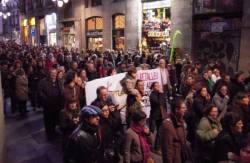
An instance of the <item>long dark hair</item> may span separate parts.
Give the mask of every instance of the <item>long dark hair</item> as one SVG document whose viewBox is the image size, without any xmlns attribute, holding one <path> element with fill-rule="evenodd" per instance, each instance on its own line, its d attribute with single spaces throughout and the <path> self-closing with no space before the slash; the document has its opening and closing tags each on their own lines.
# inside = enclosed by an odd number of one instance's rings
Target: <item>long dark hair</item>
<svg viewBox="0 0 250 163">
<path fill-rule="evenodd" d="M 176 98 L 173 103 L 172 106 L 172 108 L 171 109 L 173 114 L 176 114 L 176 111 L 180 109 L 182 104 L 186 102 L 185 101 L 184 98 L 180 97 L 178 98 Z"/>
<path fill-rule="evenodd" d="M 67 85 L 72 82 L 77 74 L 75 71 L 69 71 L 66 76 L 65 80 L 64 85 Z"/>
</svg>

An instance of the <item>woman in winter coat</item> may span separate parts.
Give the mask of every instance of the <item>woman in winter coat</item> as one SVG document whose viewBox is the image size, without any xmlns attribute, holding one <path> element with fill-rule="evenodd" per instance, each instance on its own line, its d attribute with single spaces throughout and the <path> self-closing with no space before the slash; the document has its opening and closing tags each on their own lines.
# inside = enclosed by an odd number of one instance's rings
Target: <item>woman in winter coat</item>
<svg viewBox="0 0 250 163">
<path fill-rule="evenodd" d="M 118 155 L 119 148 L 119 144 L 120 146 L 118 139 L 122 137 L 121 136 L 118 129 L 117 131 L 115 122 L 116 123 L 110 116 L 110 111 L 108 105 L 104 103 L 102 103 L 100 107 L 100 108 L 102 111 L 100 119 L 100 126 L 102 135 L 103 145 L 104 156 L 103 157 L 103 163 L 111 163 L 109 162 L 118 163 L 119 161 L 119 153 Z"/>
<path fill-rule="evenodd" d="M 162 153 L 163 162 L 166 163 L 181 163 L 185 161 L 187 161 L 184 156 L 183 154 L 187 152 L 185 147 L 187 147 L 186 132 L 185 127 L 185 123 L 183 118 L 187 110 L 184 100 L 180 99 L 178 100 L 177 100 L 172 109 L 172 113 L 171 113 L 170 117 L 164 120 L 162 125 L 160 128 L 160 138 Z"/>
<path fill-rule="evenodd" d="M 198 140 L 197 139 L 198 145 L 197 143 L 198 155 L 198 160 L 202 163 L 214 163 L 212 158 L 213 156 L 213 152 L 215 148 L 215 140 L 218 136 L 222 129 L 220 122 L 218 120 L 218 109 L 215 105 L 211 105 L 209 106 L 208 106 L 205 112 L 205 116 L 200 120 L 198 127 L 196 131 L 197 136 Z"/>
<path fill-rule="evenodd" d="M 207 105 L 210 103 L 211 99 L 210 94 L 208 92 L 207 87 L 203 86 L 199 91 L 198 89 L 197 95 L 194 99 L 193 104 L 193 109 L 195 114 L 195 118 L 199 123 L 199 120 L 203 117 L 204 113 L 204 111 Z"/>
<path fill-rule="evenodd" d="M 224 120 L 225 120 L 227 125 L 225 126 L 224 127 L 223 131 L 221 132 L 215 142 L 215 146 L 216 152 L 214 152 L 214 160 L 215 162 L 226 161 L 239 161 L 238 159 L 240 155 L 240 151 L 243 147 L 245 143 L 244 144 L 244 139 L 242 134 L 243 128 L 243 124 L 242 120 L 238 114 L 230 113 L 226 115 Z"/>
<path fill-rule="evenodd" d="M 133 113 L 132 118 L 132 122 L 131 127 L 127 130 L 125 138 L 124 153 L 123 157 L 124 161 L 124 163 L 147 163 L 151 160 L 151 156 L 150 145 L 152 142 L 152 135 L 149 130 L 149 128 L 145 127 L 147 114 L 140 110 Z"/>
<path fill-rule="evenodd" d="M 15 86 L 15 90 L 16 88 L 15 92 L 17 103 L 17 107 L 20 113 L 20 115 L 23 115 L 27 113 L 26 102 L 27 104 L 28 96 L 28 79 L 23 69 L 19 69 L 16 73 L 17 77 L 16 76 Z"/>
<path fill-rule="evenodd" d="M 222 84 L 218 86 L 218 89 L 212 100 L 213 104 L 215 104 L 218 108 L 219 114 L 218 119 L 221 120 L 225 115 L 227 111 L 229 100 L 228 92 L 228 88 L 226 84 Z"/>
</svg>

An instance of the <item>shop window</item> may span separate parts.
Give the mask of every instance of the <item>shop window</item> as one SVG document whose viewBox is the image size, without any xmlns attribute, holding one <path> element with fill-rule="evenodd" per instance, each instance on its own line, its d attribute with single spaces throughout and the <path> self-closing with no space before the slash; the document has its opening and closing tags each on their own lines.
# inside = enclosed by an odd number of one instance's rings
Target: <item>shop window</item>
<svg viewBox="0 0 250 163">
<path fill-rule="evenodd" d="M 114 29 L 124 29 L 125 27 L 125 16 L 123 15 L 116 15 L 114 18 Z"/>
<path fill-rule="evenodd" d="M 113 34 L 112 33 L 113 37 L 113 48 L 117 50 L 124 50 L 125 44 L 124 45 L 125 39 L 124 35 L 125 21 L 125 16 L 122 14 L 117 14 L 113 16 L 113 32 L 112 30 Z"/>
<path fill-rule="evenodd" d="M 101 17 L 93 17 L 88 19 L 87 20 L 87 29 L 88 31 L 95 30 L 102 30 L 103 28 L 103 18 Z"/>
<path fill-rule="evenodd" d="M 92 0 L 91 3 L 92 1 L 91 6 L 93 7 L 97 6 L 102 5 L 102 0 Z"/>
</svg>

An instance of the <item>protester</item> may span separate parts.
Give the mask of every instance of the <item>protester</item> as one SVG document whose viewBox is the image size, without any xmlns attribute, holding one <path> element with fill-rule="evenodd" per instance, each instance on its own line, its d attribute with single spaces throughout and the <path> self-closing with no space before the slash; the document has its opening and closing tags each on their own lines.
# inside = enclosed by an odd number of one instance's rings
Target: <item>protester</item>
<svg viewBox="0 0 250 163">
<path fill-rule="evenodd" d="M 241 117 L 237 114 L 229 113 L 231 114 L 226 115 L 224 122 L 225 121 L 226 122 L 223 130 L 219 135 L 215 142 L 215 147 L 216 151 L 214 151 L 214 160 L 215 162 L 224 161 L 239 161 L 240 151 L 243 147 L 245 142 L 244 143 L 243 133 L 242 135 L 243 127 L 243 123 Z"/>
<path fill-rule="evenodd" d="M 70 137 L 70 139 L 66 148 L 66 159 L 67 157 L 66 163 L 90 163 L 101 162 L 102 156 L 103 155 L 102 151 L 102 147 L 103 143 L 101 137 L 101 131 L 99 127 L 99 124 L 101 111 L 98 107 L 92 106 L 85 106 L 81 111 L 81 119 L 80 124 Z"/>
<path fill-rule="evenodd" d="M 239 93 L 235 95 L 232 105 L 229 106 L 229 111 L 239 115 L 240 116 L 242 120 L 244 125 L 243 129 L 243 133 L 246 134 L 248 134 L 250 130 L 250 113 L 249 108 L 250 100 L 248 94 L 244 92 L 239 92 Z"/>
<path fill-rule="evenodd" d="M 169 77 L 169 72 L 166 65 L 166 61 L 164 59 L 160 59 L 159 62 L 159 66 L 158 68 L 160 69 L 162 82 L 163 88 L 164 93 L 167 93 L 168 90 L 172 89 L 171 83 Z"/>
<path fill-rule="evenodd" d="M 77 78 L 77 73 L 74 71 L 69 71 L 66 76 L 64 86 L 64 99 L 66 104 L 67 102 L 72 100 L 76 100 L 77 102 L 78 107 L 80 107 L 81 91 L 82 91 L 81 87 L 77 84 L 78 76 Z"/>
<path fill-rule="evenodd" d="M 215 149 L 215 140 L 218 136 L 222 130 L 222 127 L 219 121 L 218 120 L 218 108 L 214 105 L 209 105 L 204 113 L 205 113 L 203 118 L 200 121 L 198 125 L 196 133 L 198 138 L 197 137 L 198 142 L 197 146 L 198 150 L 197 149 L 198 160 L 203 163 L 213 163 L 213 153 Z"/>
<path fill-rule="evenodd" d="M 160 153 L 159 133 L 159 129 L 166 114 L 167 113 L 165 97 L 163 92 L 161 92 L 160 86 L 159 82 L 154 82 L 153 84 L 152 82 L 151 89 L 152 91 L 150 95 L 150 105 L 151 107 L 149 121 L 150 132 L 153 133 L 155 132 L 155 128 L 156 130 L 156 134 L 154 150 L 157 152 L 155 153 Z"/>
<path fill-rule="evenodd" d="M 213 104 L 215 104 L 218 108 L 219 114 L 218 119 L 221 120 L 223 118 L 227 111 L 229 100 L 228 89 L 227 85 L 223 84 L 222 84 L 218 86 L 218 89 L 212 100 Z"/>
<path fill-rule="evenodd" d="M 244 92 L 245 90 L 244 82 L 245 78 L 244 73 L 243 71 L 239 71 L 239 72 L 235 74 L 234 78 L 232 80 L 230 90 L 231 90 L 230 93 L 230 97 L 233 99 L 236 94 L 240 92 Z"/>
<path fill-rule="evenodd" d="M 198 95 L 194 98 L 193 105 L 193 109 L 195 113 L 195 119 L 199 121 L 203 116 L 204 110 L 206 107 L 211 101 L 211 97 L 209 93 L 208 92 L 207 87 L 205 87 L 203 86 L 200 90 L 199 89 L 197 93 Z"/>
<path fill-rule="evenodd" d="M 24 118 L 34 115 L 31 109 L 35 110 L 42 105 L 45 130 L 46 135 L 49 140 L 57 140 L 61 138 L 61 132 L 57 132 L 56 126 L 59 121 L 60 110 L 64 109 L 62 118 L 66 127 L 61 124 L 63 143 L 64 161 L 70 159 L 75 160 L 79 158 L 82 163 L 90 158 L 90 162 L 101 162 L 105 160 L 107 155 L 112 154 L 113 144 L 115 144 L 115 157 L 108 157 L 107 162 L 116 162 L 117 151 L 126 156 L 124 160 L 144 162 L 148 159 L 148 147 L 141 148 L 139 136 L 145 138 L 145 134 L 133 132 L 133 115 L 143 110 L 147 113 L 150 130 L 155 136 L 154 146 L 150 146 L 151 151 L 161 154 L 161 146 L 157 132 L 165 118 L 178 122 L 177 129 L 182 128 L 184 134 L 188 129 L 187 138 L 192 144 L 192 152 L 188 152 L 188 144 L 183 144 L 181 154 L 181 161 L 190 162 L 189 154 L 193 153 L 203 157 L 202 149 L 196 151 L 197 143 L 201 143 L 200 148 L 205 148 L 204 152 L 210 148 L 205 145 L 212 146 L 214 141 L 222 151 L 223 160 L 230 161 L 236 158 L 240 161 L 247 160 L 247 144 L 242 148 L 240 153 L 237 145 L 250 133 L 250 127 L 249 94 L 250 90 L 249 77 L 245 80 L 244 73 L 240 71 L 235 74 L 231 71 L 230 65 L 225 65 L 219 58 L 194 59 L 187 57 L 183 60 L 177 59 L 175 64 L 167 64 L 166 56 L 160 53 L 131 51 L 127 52 L 106 49 L 102 52 L 95 50 L 79 51 L 73 48 L 69 50 L 64 47 L 19 45 L 11 41 L 0 43 L 1 74 L 3 87 L 5 115 L 9 118 L 14 118 L 19 108 L 26 108 L 24 104 L 27 103 L 27 111 L 31 111 Z M 118 74 L 116 73 L 126 73 L 125 77 L 119 81 L 123 90 L 119 92 L 113 92 L 114 85 L 107 83 L 100 84 L 106 87 L 100 87 L 96 90 L 89 90 L 97 92 L 97 98 L 91 103 L 104 111 L 98 124 L 98 116 L 80 119 L 83 126 L 78 128 L 75 134 L 71 133 L 77 125 L 73 123 L 79 120 L 73 117 L 68 104 L 75 100 L 78 106 L 71 107 L 77 110 L 86 106 L 86 96 L 93 95 L 85 91 L 85 86 L 92 83 L 88 82 L 99 78 Z M 200 128 L 199 123 L 207 122 L 210 118 L 218 129 L 220 119 L 224 129 L 215 138 L 208 142 L 201 141 L 202 136 L 196 133 L 204 131 L 204 126 Z M 153 68 L 159 68 L 161 81 L 152 84 L 151 92 L 146 90 L 153 81 L 142 81 L 137 78 L 137 70 L 143 70 Z M 178 102 L 179 97 L 184 97 L 187 111 L 184 117 L 186 124 L 180 119 L 173 119 L 175 113 L 170 111 L 170 107 Z M 232 124 L 226 119 L 228 114 L 239 115 L 243 123 L 242 132 L 235 133 L 237 125 Z M 119 149 L 123 143 L 128 145 L 128 141 L 132 142 L 131 147 L 135 146 L 139 153 L 130 153 L 126 155 Z M 215 104 L 218 111 L 218 116 L 216 120 L 206 114 L 206 107 L 211 103 Z M 129 140 L 123 141 L 125 125 L 136 139 L 136 144 Z M 74 138 L 81 137 L 82 130 L 88 135 L 91 131 L 90 138 L 94 141 L 80 142 Z M 201 161 L 214 161 L 214 155 L 208 152 Z M 123 102 L 114 98 L 114 94 L 121 96 L 127 93 L 127 99 Z M 238 140 L 233 141 L 235 148 L 227 147 L 230 138 Z M 80 156 L 81 151 L 79 146 L 86 147 L 92 146 Z M 29 81 L 22 85 L 24 75 L 19 75 L 22 70 Z M 71 148 L 67 146 L 68 142 L 75 142 Z M 174 142 L 178 148 L 181 142 Z M 121 115 L 126 118 L 121 123 Z M 164 89 L 158 90 L 162 83 Z M 7 109 L 11 103 L 11 112 Z M 25 109 L 21 109 L 23 113 L 27 113 Z M 66 154 L 74 154 L 71 158 Z M 153 80 L 155 74 L 150 74 Z M 88 126 L 94 121 L 95 125 Z M 231 151 L 224 150 L 223 146 Z M 26 87 L 29 95 L 27 98 Z M 167 155 L 163 154 L 164 160 Z M 143 75 L 138 77 L 148 77 Z M 94 128 L 94 132 L 89 128 Z M 130 148 L 130 152 L 135 150 Z"/>
<path fill-rule="evenodd" d="M 172 112 L 170 116 L 164 120 L 162 126 L 160 130 L 160 134 L 162 154 L 163 162 L 166 163 L 181 163 L 187 161 L 185 157 L 184 158 L 184 153 L 188 153 L 187 148 L 186 132 L 185 127 L 185 122 L 183 118 L 187 110 L 184 100 L 180 99 L 178 99 L 172 108 Z"/>
<path fill-rule="evenodd" d="M 44 124 L 46 133 L 48 140 L 52 140 L 54 139 L 56 135 L 55 128 L 59 121 L 59 114 L 64 105 L 63 96 L 63 87 L 57 78 L 57 71 L 56 69 L 52 69 L 51 68 L 49 77 L 42 80 L 39 86 L 39 96 L 42 101 L 44 118 Z"/>
<path fill-rule="evenodd" d="M 137 72 L 136 68 L 130 68 L 125 77 L 126 78 L 123 78 L 120 82 L 123 88 L 123 90 L 127 95 L 127 101 L 126 99 L 127 108 L 128 108 L 134 103 L 135 95 L 136 97 L 139 93 L 140 92 L 136 89 L 135 88 L 136 83 L 137 79 Z"/>
<path fill-rule="evenodd" d="M 110 111 L 108 105 L 107 105 L 104 103 L 102 103 L 100 108 L 102 111 L 101 117 L 100 120 L 100 127 L 102 132 L 103 148 L 104 153 L 103 158 L 103 163 L 109 163 L 111 162 L 118 163 L 120 159 L 119 156 L 120 142 L 121 142 L 120 140 L 122 137 L 121 133 L 117 131 L 117 126 L 116 121 L 112 121 L 114 120 L 110 117 Z"/>
<path fill-rule="evenodd" d="M 132 115 L 132 122 L 131 127 L 127 130 L 124 148 L 124 156 L 123 158 L 125 163 L 139 163 L 137 162 L 144 163 L 149 163 L 150 160 L 152 160 L 151 155 L 150 149 L 150 145 L 152 142 L 152 136 L 148 127 L 145 127 L 146 121 L 146 115 L 143 111 L 139 110 Z"/>
<path fill-rule="evenodd" d="M 60 128 L 62 132 L 63 136 L 63 159 L 66 163 L 67 158 L 66 157 L 66 144 L 69 140 L 69 138 L 72 133 L 77 127 L 79 125 L 80 119 L 80 110 L 77 105 L 77 101 L 76 100 L 72 100 L 67 102 L 65 109 L 62 110 L 60 114 Z"/>
<path fill-rule="evenodd" d="M 21 116 L 22 116 L 27 113 L 27 106 L 26 106 L 28 98 L 28 80 L 26 75 L 25 74 L 24 70 L 20 69 L 16 72 L 16 75 L 15 94 L 17 102 L 17 104 L 16 105 L 19 111 Z"/>
</svg>

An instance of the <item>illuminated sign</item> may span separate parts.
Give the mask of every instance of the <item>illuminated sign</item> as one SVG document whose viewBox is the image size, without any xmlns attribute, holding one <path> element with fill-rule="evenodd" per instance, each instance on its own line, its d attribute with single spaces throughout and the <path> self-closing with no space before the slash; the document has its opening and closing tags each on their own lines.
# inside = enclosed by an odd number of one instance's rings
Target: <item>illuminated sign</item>
<svg viewBox="0 0 250 163">
<path fill-rule="evenodd" d="M 170 31 L 168 30 L 164 31 L 149 31 L 148 33 L 148 37 L 169 37 L 170 33 Z"/>
<path fill-rule="evenodd" d="M 31 17 L 33 18 L 30 18 L 29 25 L 34 26 L 36 25 L 36 22 L 35 17 Z"/>
<path fill-rule="evenodd" d="M 27 19 L 23 19 L 21 25 L 22 27 L 26 27 L 28 24 L 28 20 Z"/>
<path fill-rule="evenodd" d="M 167 8 L 171 7 L 171 0 L 163 0 L 165 1 L 161 1 L 149 2 L 143 3 L 143 9 L 149 9 L 162 8 L 166 8 L 167 6 Z"/>
</svg>

